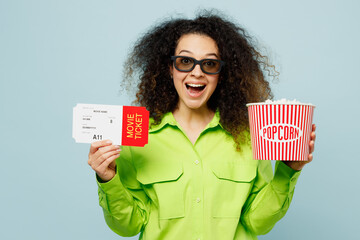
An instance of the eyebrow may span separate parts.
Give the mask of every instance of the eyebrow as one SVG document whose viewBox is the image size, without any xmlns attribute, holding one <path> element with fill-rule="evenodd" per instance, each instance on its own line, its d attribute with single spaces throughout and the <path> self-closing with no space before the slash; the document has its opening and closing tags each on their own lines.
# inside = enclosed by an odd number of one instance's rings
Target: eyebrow
<svg viewBox="0 0 360 240">
<path fill-rule="evenodd" d="M 218 58 L 219 58 L 217 54 L 215 53 L 207 53 L 206 56 L 214 56 Z M 183 52 L 194 54 L 190 51 L 186 50 L 181 50 L 179 53 L 179 54 Z"/>
</svg>

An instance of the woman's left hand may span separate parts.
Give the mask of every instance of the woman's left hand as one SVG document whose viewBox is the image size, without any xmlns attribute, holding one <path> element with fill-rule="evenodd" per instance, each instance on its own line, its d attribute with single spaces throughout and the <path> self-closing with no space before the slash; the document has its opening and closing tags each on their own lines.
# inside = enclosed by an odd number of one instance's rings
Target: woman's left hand
<svg viewBox="0 0 360 240">
<path fill-rule="evenodd" d="M 312 131 L 310 137 L 309 152 L 308 161 L 283 161 L 286 165 L 293 169 L 298 171 L 302 169 L 305 165 L 313 160 L 313 156 L 312 153 L 314 150 L 314 148 L 316 136 L 315 132 L 316 128 L 315 124 L 313 124 L 312 127 Z"/>
</svg>

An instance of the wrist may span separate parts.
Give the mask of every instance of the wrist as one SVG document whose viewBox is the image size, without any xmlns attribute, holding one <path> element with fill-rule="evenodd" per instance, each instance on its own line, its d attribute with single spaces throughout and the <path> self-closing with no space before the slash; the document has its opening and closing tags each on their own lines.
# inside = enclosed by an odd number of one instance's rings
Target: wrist
<svg viewBox="0 0 360 240">
<path fill-rule="evenodd" d="M 301 171 L 305 165 L 306 163 L 302 161 L 284 161 L 282 162 L 290 168 L 296 171 Z"/>
<path fill-rule="evenodd" d="M 114 174 L 111 176 L 99 176 L 96 172 L 96 177 L 98 182 L 101 183 L 105 183 L 111 180 L 116 175 Z"/>
</svg>

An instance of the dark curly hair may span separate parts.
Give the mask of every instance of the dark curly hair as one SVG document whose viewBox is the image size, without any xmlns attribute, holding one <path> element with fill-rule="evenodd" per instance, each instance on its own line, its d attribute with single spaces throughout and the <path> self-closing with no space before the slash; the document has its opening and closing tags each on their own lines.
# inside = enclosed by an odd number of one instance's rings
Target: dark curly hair
<svg viewBox="0 0 360 240">
<path fill-rule="evenodd" d="M 135 74 L 139 79 L 138 87 L 135 104 L 145 106 L 154 120 L 154 124 L 158 124 L 165 113 L 172 111 L 176 108 L 178 101 L 178 95 L 172 81 L 169 68 L 172 64 L 171 57 L 174 53 L 179 39 L 182 35 L 194 33 L 211 37 L 217 44 L 221 59 L 227 63 L 220 72 L 218 85 L 207 103 L 210 109 L 219 111 L 221 124 L 234 138 L 238 151 L 241 144 L 249 140 L 248 133 L 249 124 L 246 103 L 261 102 L 273 96 L 268 81 L 265 77 L 264 72 L 269 76 L 276 78 L 278 74 L 273 65 L 269 64 L 267 57 L 260 54 L 255 48 L 254 41 L 242 27 L 236 25 L 217 14 L 207 12 L 199 15 L 194 19 L 171 19 L 159 24 L 146 33 L 136 43 L 125 64 L 124 85 L 129 89 L 133 83 Z"/>
</svg>

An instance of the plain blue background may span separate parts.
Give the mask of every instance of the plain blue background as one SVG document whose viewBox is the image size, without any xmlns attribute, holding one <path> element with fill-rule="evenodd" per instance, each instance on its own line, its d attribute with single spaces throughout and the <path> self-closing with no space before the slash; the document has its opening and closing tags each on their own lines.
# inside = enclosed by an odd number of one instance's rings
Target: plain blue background
<svg viewBox="0 0 360 240">
<path fill-rule="evenodd" d="M 241 0 L 233 1 L 196 1 L 190 0 L 172 1 L 68 0 L 58 1 L 42 0 L 0 0 L 0 127 L 1 141 L 0 166 L 2 182 L 0 202 L 0 239 L 9 240 L 16 239 L 85 239 L 89 240 L 124 239 L 111 232 L 105 224 L 97 198 L 97 189 L 93 172 L 87 164 L 88 144 L 76 144 L 72 138 L 72 108 L 78 103 L 91 103 L 129 105 L 132 100 L 129 96 L 119 93 L 123 62 L 133 43 L 143 32 L 165 17 L 178 16 L 193 17 L 198 8 L 217 8 L 245 27 L 259 41 L 259 45 L 277 66 L 281 74 L 278 82 L 273 83 L 275 98 L 297 99 L 303 102 L 311 102 L 317 106 L 314 119 L 318 127 L 314 161 L 304 169 L 298 182 L 292 205 L 286 215 L 269 234 L 259 239 L 353 239 L 359 236 L 359 184 L 358 180 L 359 156 L 359 98 L 360 32 L 359 2 L 354 0 L 250 1 Z"/>
</svg>

